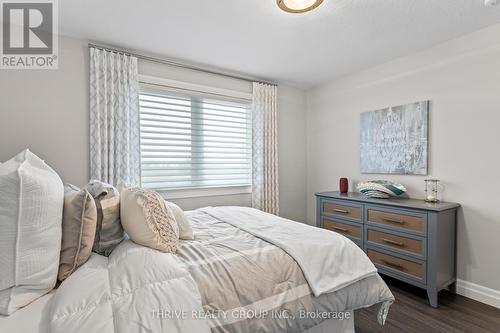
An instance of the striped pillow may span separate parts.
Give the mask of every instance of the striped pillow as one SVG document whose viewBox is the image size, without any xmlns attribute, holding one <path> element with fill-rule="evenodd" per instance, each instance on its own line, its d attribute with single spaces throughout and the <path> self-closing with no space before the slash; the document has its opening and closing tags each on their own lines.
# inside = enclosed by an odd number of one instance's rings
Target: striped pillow
<svg viewBox="0 0 500 333">
<path fill-rule="evenodd" d="M 118 190 L 111 185 L 99 181 L 93 180 L 84 188 L 94 197 L 97 209 L 97 222 L 95 238 L 92 251 L 105 256 L 109 256 L 115 247 L 126 237 L 120 221 L 120 196 Z"/>
</svg>

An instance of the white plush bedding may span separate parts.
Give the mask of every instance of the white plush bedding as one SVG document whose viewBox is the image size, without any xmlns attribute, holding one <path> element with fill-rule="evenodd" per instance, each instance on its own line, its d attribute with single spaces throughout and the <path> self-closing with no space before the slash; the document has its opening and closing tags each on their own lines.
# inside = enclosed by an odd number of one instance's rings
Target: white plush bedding
<svg viewBox="0 0 500 333">
<path fill-rule="evenodd" d="M 365 254 L 343 236 L 246 208 L 232 207 L 203 209 L 187 215 L 194 221 L 198 218 L 198 225 L 193 224 L 195 232 L 205 230 L 207 239 L 200 238 L 187 242 L 177 255 L 164 253 L 126 241 L 121 243 L 108 258 L 96 254 L 64 282 L 53 295 L 48 295 L 10 317 L 0 318 L 0 331 L 45 332 L 94 332 L 98 333 L 125 332 L 233 332 L 227 327 L 248 327 L 237 331 L 246 332 L 253 325 L 264 325 L 269 332 L 276 332 L 273 325 L 245 322 L 216 326 L 209 318 L 201 319 L 191 317 L 195 313 L 202 314 L 207 307 L 206 294 L 203 289 L 210 288 L 211 282 L 238 262 L 227 261 L 238 258 L 248 261 L 250 253 L 258 256 L 251 260 L 258 266 L 261 258 L 277 256 L 285 257 L 273 248 L 279 247 L 298 263 L 306 279 L 304 293 L 300 298 L 288 300 L 300 307 L 311 306 L 310 293 L 321 295 L 313 303 L 325 311 L 348 311 L 382 302 L 379 320 L 383 324 L 393 297 L 382 279 L 377 275 Z M 353 332 L 353 318 L 344 321 L 330 320 L 308 329 L 306 333 L 339 332 Z M 228 242 L 228 224 L 235 227 L 248 236 L 240 235 L 250 245 L 263 243 L 252 239 L 259 238 L 273 245 L 261 244 L 264 248 L 244 251 Z M 211 260 L 192 261 L 196 253 L 213 250 L 219 247 L 231 252 L 222 257 L 214 252 Z M 280 323 L 283 332 L 301 332 L 306 322 L 289 324 L 296 328 L 290 331 Z M 279 286 L 291 288 L 296 281 L 285 281 Z M 216 299 L 207 300 L 209 309 L 216 304 Z M 203 275 L 207 263 L 213 274 Z M 38 330 L 26 326 L 28 322 L 38 324 Z M 193 267 L 197 267 L 196 279 L 193 279 Z M 273 262 L 261 262 L 263 267 Z M 222 264 L 216 269 L 212 266 L 218 263 Z M 281 307 L 288 303 L 275 303 Z M 219 226 L 220 234 L 213 228 Z M 202 244 L 212 244 L 210 249 Z"/>
<path fill-rule="evenodd" d="M 52 299 L 51 312 L 49 323 L 50 333 L 83 333 L 173 332 L 209 332 L 208 323 L 202 320 L 194 320 L 190 318 L 178 318 L 174 316 L 168 320 L 162 320 L 154 314 L 159 311 L 180 311 L 188 313 L 201 312 L 201 301 L 196 284 L 178 257 L 172 254 L 167 254 L 139 245 L 127 240 L 114 249 L 109 258 L 95 254 L 88 261 L 66 280 L 61 285 Z"/>
<path fill-rule="evenodd" d="M 15 333 L 19 332 L 26 333 L 50 333 L 48 325 L 48 320 L 50 313 L 50 301 L 56 292 L 56 288 L 49 293 L 39 298 L 27 306 L 18 310 L 9 316 L 0 315 L 0 332 L 10 332 Z"/>
<path fill-rule="evenodd" d="M 48 325 L 48 321 L 45 317 L 49 315 L 50 307 L 50 301 L 56 290 L 54 290 L 48 294 L 43 296 L 29 305 L 19 310 L 10 316 L 0 316 L 0 332 L 8 332 L 15 333 L 19 332 L 26 333 L 50 333 Z M 350 318 L 341 321 L 332 319 L 333 320 L 328 320 L 302 333 L 330 333 L 335 332 L 350 333 L 354 333 L 354 316 L 351 312 Z"/>
</svg>

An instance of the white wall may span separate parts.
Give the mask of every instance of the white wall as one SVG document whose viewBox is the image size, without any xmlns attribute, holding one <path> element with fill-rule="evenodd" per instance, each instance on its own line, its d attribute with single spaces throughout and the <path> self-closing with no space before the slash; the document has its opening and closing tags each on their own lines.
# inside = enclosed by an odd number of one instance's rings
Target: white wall
<svg viewBox="0 0 500 333">
<path fill-rule="evenodd" d="M 500 181 L 498 177 L 500 132 L 500 25 L 492 27 L 432 48 L 420 53 L 393 61 L 314 89 L 308 93 L 307 134 L 307 174 L 308 222 L 313 223 L 315 214 L 314 193 L 318 191 L 337 190 L 339 178 L 346 175 L 351 181 L 351 190 L 360 180 L 374 178 L 386 178 L 399 181 L 408 187 L 410 196 L 423 199 L 424 177 L 410 176 L 361 175 L 359 171 L 359 125 L 361 112 L 423 100 L 430 100 L 430 175 L 441 179 L 445 185 L 444 200 L 459 202 L 462 206 L 459 212 L 457 245 L 458 249 L 457 266 L 458 278 L 500 291 L 500 265 L 498 260 L 500 227 L 499 195 Z"/>
<path fill-rule="evenodd" d="M 278 86 L 278 136 L 279 180 L 280 202 L 280 215 L 290 219 L 302 222 L 306 222 L 306 149 L 305 130 L 306 104 L 305 93 L 300 90 L 285 86 Z"/>
<path fill-rule="evenodd" d="M 0 70 L 0 161 L 7 160 L 25 148 L 29 148 L 54 168 L 65 182 L 81 186 L 87 183 L 89 176 L 89 66 L 87 42 L 61 36 L 59 44 L 59 70 Z M 279 156 L 281 160 L 280 172 L 282 216 L 305 221 L 305 129 L 303 125 L 305 114 L 305 93 L 286 86 L 280 86 L 278 102 L 279 132 Z M 141 73 L 177 80 L 235 90 L 251 92 L 251 84 L 248 82 L 140 61 L 139 67 Z M 173 200 L 186 209 L 191 209 L 208 205 L 250 205 L 250 194 Z M 295 165 L 292 171 L 284 166 Z M 289 148 L 290 143 L 294 145 L 293 149 Z"/>
<path fill-rule="evenodd" d="M 79 185 L 83 185 L 88 181 L 89 173 L 89 120 L 89 68 L 88 51 L 87 44 L 82 41 L 61 37 L 59 49 L 59 70 L 10 70 L 0 69 L 0 161 L 7 160 L 24 149 L 28 148 L 45 160 L 54 168 L 65 181 Z"/>
</svg>

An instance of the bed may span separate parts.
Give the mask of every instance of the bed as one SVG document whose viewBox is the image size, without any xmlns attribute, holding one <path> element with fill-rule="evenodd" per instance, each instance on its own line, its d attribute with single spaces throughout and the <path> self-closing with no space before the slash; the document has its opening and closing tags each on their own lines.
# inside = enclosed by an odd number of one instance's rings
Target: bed
<svg viewBox="0 0 500 333">
<path fill-rule="evenodd" d="M 161 253 L 126 240 L 108 258 L 95 254 L 57 289 L 8 317 L 0 317 L 0 331 L 47 332 L 211 332 L 305 332 L 309 333 L 336 332 L 354 332 L 353 310 L 380 303 L 379 322 L 383 324 L 394 297 L 377 272 L 351 278 L 346 266 L 356 270 L 357 260 L 364 262 L 366 256 L 362 251 L 356 252 L 345 237 L 325 230 L 317 231 L 313 228 L 250 209 L 232 207 L 228 208 L 208 208 L 187 212 L 196 238 L 191 241 L 182 241 L 176 255 Z M 320 248 L 312 245 L 318 239 L 308 240 L 308 236 L 317 233 L 325 239 L 337 240 L 332 248 L 350 254 L 336 257 L 332 250 L 331 255 L 304 253 L 296 254 L 306 246 L 315 251 Z M 337 279 L 348 276 L 348 280 L 340 281 L 332 291 L 325 284 L 333 266 L 345 272 L 331 276 Z M 339 262 L 328 263 L 328 258 L 333 258 Z M 303 232 L 302 238 L 297 237 L 296 232 Z"/>
</svg>

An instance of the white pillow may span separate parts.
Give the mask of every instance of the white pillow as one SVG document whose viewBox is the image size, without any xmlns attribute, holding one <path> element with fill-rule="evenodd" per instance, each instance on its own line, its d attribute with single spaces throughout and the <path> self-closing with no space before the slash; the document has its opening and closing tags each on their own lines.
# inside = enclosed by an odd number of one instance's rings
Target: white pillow
<svg viewBox="0 0 500 333">
<path fill-rule="evenodd" d="M 132 241 L 138 244 L 145 246 L 164 252 L 169 252 L 176 253 L 179 241 L 179 229 L 172 211 L 168 208 L 163 199 L 157 192 L 147 190 L 140 188 L 129 188 L 122 191 L 120 195 L 120 213 L 122 226 Z"/>
<path fill-rule="evenodd" d="M 192 229 L 190 222 L 180 207 L 174 203 L 167 201 L 165 201 L 167 205 L 171 210 L 174 216 L 176 221 L 179 228 L 179 238 L 185 240 L 192 240 L 195 238 L 194 237 Z"/>
<path fill-rule="evenodd" d="M 0 165 L 0 307 L 0 314 L 8 315 L 52 290 L 57 280 L 61 242 L 64 193 L 63 183 L 57 174 L 42 160 L 27 149 L 10 160 Z"/>
</svg>

